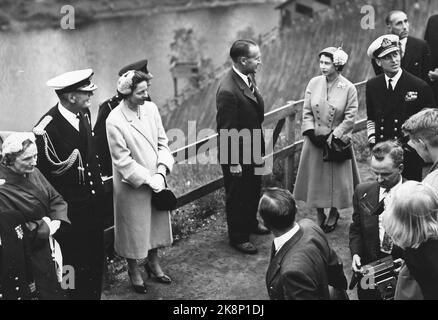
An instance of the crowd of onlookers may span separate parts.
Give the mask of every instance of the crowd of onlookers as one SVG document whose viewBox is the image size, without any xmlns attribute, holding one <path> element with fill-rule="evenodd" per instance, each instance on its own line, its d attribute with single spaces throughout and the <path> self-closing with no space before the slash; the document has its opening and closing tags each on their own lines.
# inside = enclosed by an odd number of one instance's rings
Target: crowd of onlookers
<svg viewBox="0 0 438 320">
<path fill-rule="evenodd" d="M 409 36 L 409 23 L 405 12 L 394 10 L 387 15 L 386 22 L 389 33 L 378 38 L 369 45 L 367 53 L 377 75 L 366 83 L 367 134 L 371 157 L 370 168 L 376 180 L 361 183 L 352 145 L 352 134 L 358 107 L 356 87 L 341 74 L 350 57 L 343 48 L 329 47 L 315 53 L 322 75 L 310 79 L 305 91 L 302 124 L 303 144 L 293 193 L 280 188 L 268 188 L 262 193 L 260 168 L 264 167 L 265 139 L 258 139 L 264 118 L 264 100 L 257 86 L 255 75 L 262 61 L 259 45 L 251 40 L 236 40 L 229 49 L 233 65 L 221 80 L 216 94 L 218 151 L 224 178 L 227 225 L 230 245 L 242 253 L 255 254 L 259 251 L 250 240 L 250 234 L 264 235 L 273 232 L 274 238 L 271 257 L 266 276 L 266 285 L 271 299 L 346 299 L 347 282 L 340 259 L 330 245 L 325 234 L 336 230 L 341 209 L 354 207 L 349 237 L 353 273 L 363 280 L 368 265 L 388 259 L 404 262 L 394 273 L 394 279 L 399 277 L 392 293 L 395 299 L 438 299 L 438 118 L 438 14 L 429 19 L 425 41 Z M 71 71 L 50 79 L 46 84 L 57 93 L 58 103 L 43 115 L 31 132 L 13 132 L 2 141 L 0 167 L 0 299 L 101 299 L 104 258 L 104 207 L 114 212 L 114 250 L 125 259 L 132 288 L 139 294 L 148 294 L 141 269 L 161 284 L 171 284 L 173 279 L 161 269 L 158 249 L 172 244 L 171 220 L 166 179 L 174 164 L 159 111 L 148 92 L 153 77 L 145 59 L 120 69 L 116 95 L 101 104 L 95 126 L 91 128 L 90 99 L 97 87 L 92 81 L 93 69 Z M 384 299 L 381 289 L 358 281 L 358 299 Z M 295 221 L 297 199 L 316 209 L 316 222 L 309 219 Z M 250 132 L 251 142 L 240 140 L 233 150 L 231 130 Z M 110 194 L 104 190 L 103 176 L 112 176 L 113 188 Z M 423 173 L 430 164 L 429 173 L 423 178 Z M 257 219 L 258 212 L 264 223 Z"/>
</svg>

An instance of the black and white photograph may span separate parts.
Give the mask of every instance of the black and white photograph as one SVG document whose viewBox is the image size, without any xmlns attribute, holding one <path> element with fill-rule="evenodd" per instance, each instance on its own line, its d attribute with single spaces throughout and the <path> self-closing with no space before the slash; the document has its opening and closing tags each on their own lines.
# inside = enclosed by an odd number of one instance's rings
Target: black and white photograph
<svg viewBox="0 0 438 320">
<path fill-rule="evenodd" d="M 279 311 L 272 300 L 438 300 L 438 0 L 0 0 L 0 300 L 147 300 L 151 310 L 165 318 L 210 319 L 238 317 L 264 319 Z"/>
</svg>

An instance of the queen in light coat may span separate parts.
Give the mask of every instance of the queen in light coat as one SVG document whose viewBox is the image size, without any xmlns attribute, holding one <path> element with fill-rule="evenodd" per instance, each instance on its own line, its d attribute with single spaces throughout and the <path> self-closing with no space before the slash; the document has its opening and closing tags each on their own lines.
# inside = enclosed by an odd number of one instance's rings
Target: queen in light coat
<svg viewBox="0 0 438 320">
<path fill-rule="evenodd" d="M 172 169 L 174 160 L 168 147 L 168 141 L 157 106 L 152 102 L 146 101 L 147 91 L 147 83 L 143 73 L 138 71 L 130 71 L 119 78 L 118 91 L 125 94 L 125 98 L 121 102 L 109 115 L 106 121 L 108 142 L 113 164 L 113 182 L 115 225 L 115 251 L 121 256 L 127 258 L 131 280 L 137 292 L 139 287 L 144 286 L 136 261 L 148 257 L 148 261 L 145 265 L 146 271 L 151 272 L 162 282 L 170 283 L 170 278 L 164 274 L 158 262 L 157 248 L 171 245 L 172 239 L 170 212 L 157 210 L 151 204 L 152 192 L 164 189 L 164 178 Z"/>
<path fill-rule="evenodd" d="M 303 110 L 302 129 L 304 140 L 294 191 L 294 199 L 305 201 L 308 207 L 317 209 L 319 224 L 325 232 L 330 232 L 335 229 L 339 215 L 338 209 L 351 207 L 354 188 L 360 181 L 357 165 L 353 154 L 353 159 L 340 162 L 323 162 L 323 145 L 327 139 L 334 136 L 346 142 L 350 141 L 358 108 L 357 92 L 354 85 L 340 73 L 348 58 L 344 51 L 330 46 L 319 53 L 320 61 L 320 67 L 323 75 L 312 78 L 306 89 Z M 330 214 L 327 220 L 323 208 L 330 208 Z"/>
</svg>

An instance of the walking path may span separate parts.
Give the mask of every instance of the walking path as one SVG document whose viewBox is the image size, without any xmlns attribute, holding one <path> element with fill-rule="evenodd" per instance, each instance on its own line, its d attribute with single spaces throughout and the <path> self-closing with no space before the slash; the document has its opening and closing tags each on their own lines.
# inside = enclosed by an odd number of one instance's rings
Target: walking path
<svg viewBox="0 0 438 320">
<path fill-rule="evenodd" d="M 114 282 L 104 292 L 102 299 L 163 300 L 177 300 L 181 299 L 194 300 L 237 300 L 241 299 L 258 300 L 264 300 L 268 299 L 265 283 L 265 273 L 268 266 L 273 235 L 251 237 L 260 252 L 256 255 L 245 255 L 230 247 L 228 243 L 225 215 L 222 207 L 221 212 L 217 214 L 217 219 L 188 238 L 178 242 L 171 247 L 162 250 L 161 264 L 163 268 L 173 279 L 172 285 L 159 284 L 143 275 L 150 292 L 146 295 L 136 294 L 131 288 L 128 277 L 126 272 L 119 273 Z M 330 243 L 344 263 L 344 270 L 349 281 L 351 277 L 351 259 L 348 244 L 348 232 L 351 221 L 352 209 L 340 210 L 341 215 L 336 230 L 328 235 Z M 316 213 L 303 207 L 303 203 L 299 203 L 297 221 L 305 217 L 315 219 Z M 364 165 L 360 165 L 361 175 L 364 180 L 369 179 L 369 174 L 365 169 Z M 356 290 L 348 292 L 350 299 L 356 299 Z"/>
</svg>

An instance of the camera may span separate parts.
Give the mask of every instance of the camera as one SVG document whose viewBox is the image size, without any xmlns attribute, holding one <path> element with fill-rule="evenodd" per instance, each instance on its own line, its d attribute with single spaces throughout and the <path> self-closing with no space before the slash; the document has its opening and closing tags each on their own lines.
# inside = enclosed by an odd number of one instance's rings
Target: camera
<svg viewBox="0 0 438 320">
<path fill-rule="evenodd" d="M 362 289 L 374 289 L 378 290 L 381 296 L 382 300 L 393 300 L 398 276 L 403 260 L 399 259 L 393 260 L 392 256 L 388 256 L 386 257 L 363 266 L 361 272 L 354 272 L 348 289 L 351 290 L 359 283 L 363 288 L 364 285 L 368 287 Z"/>
</svg>

